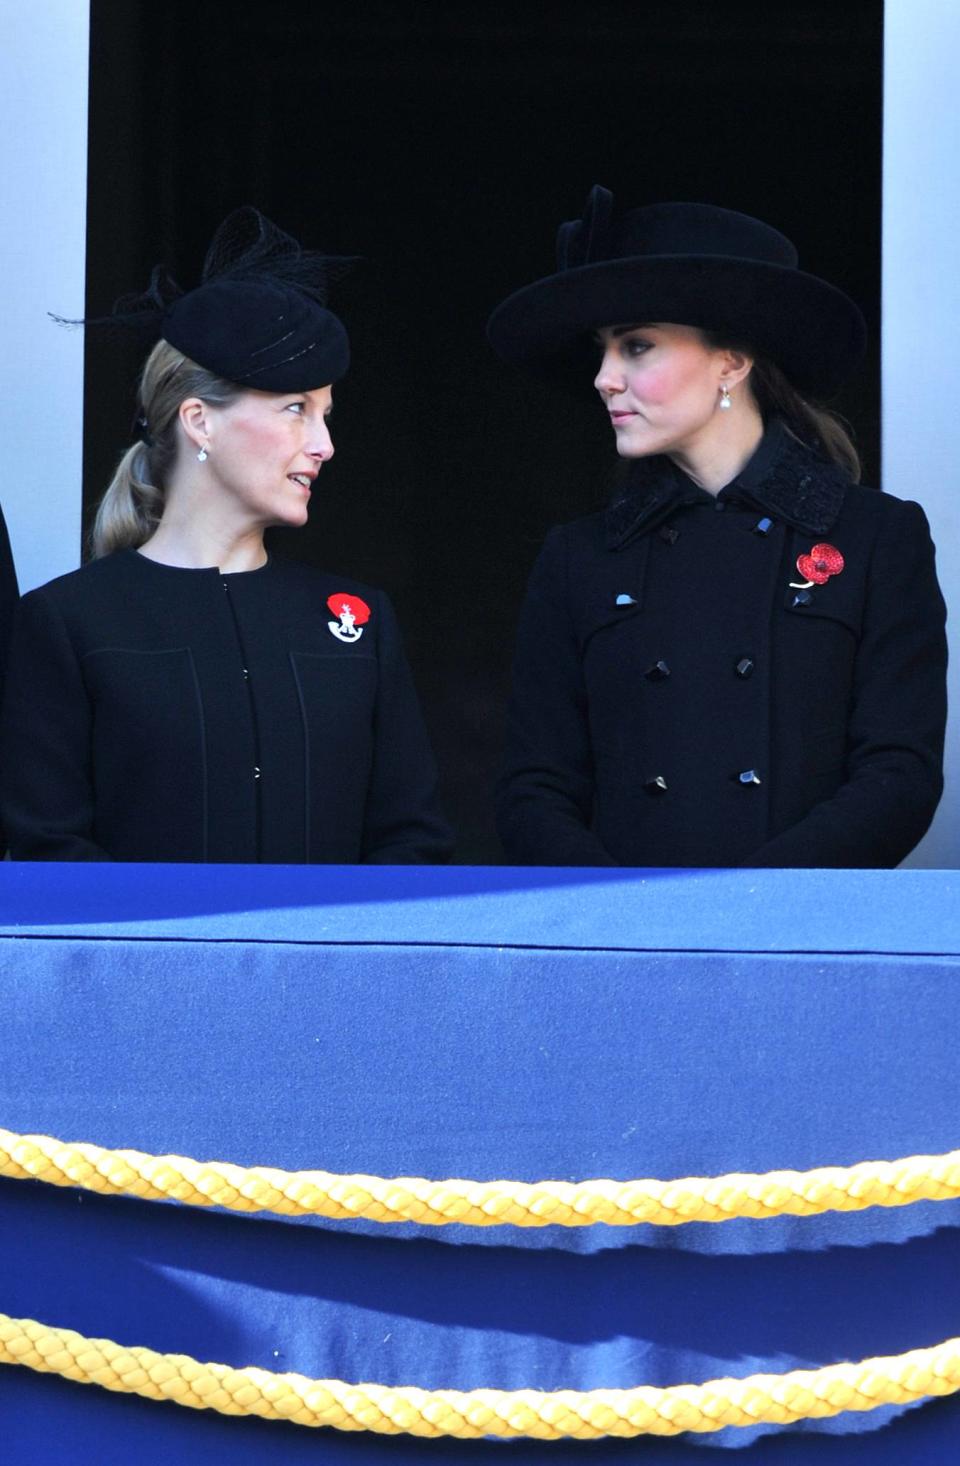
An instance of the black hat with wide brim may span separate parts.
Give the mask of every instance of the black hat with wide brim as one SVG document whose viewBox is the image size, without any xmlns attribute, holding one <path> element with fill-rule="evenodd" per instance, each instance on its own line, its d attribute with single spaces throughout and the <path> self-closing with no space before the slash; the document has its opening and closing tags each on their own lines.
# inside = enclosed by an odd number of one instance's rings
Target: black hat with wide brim
<svg viewBox="0 0 960 1466">
<path fill-rule="evenodd" d="M 558 272 L 510 295 L 493 313 L 488 324 L 488 340 L 503 359 L 546 379 L 589 386 L 597 365 L 597 349 L 591 334 L 602 326 L 667 323 L 698 327 L 774 360 L 797 390 L 819 397 L 831 395 L 859 364 L 865 351 L 866 327 L 858 306 L 838 288 L 798 268 L 797 250 L 785 236 L 755 218 L 711 205 L 672 203 L 644 207 L 616 216 L 610 192 L 597 186 L 591 191 L 583 219 L 562 224 L 557 237 Z"/>
</svg>

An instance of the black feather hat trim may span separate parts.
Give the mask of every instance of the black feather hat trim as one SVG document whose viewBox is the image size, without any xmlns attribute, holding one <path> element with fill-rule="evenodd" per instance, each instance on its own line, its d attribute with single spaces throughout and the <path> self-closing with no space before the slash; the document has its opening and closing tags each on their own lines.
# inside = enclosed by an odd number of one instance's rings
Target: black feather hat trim
<svg viewBox="0 0 960 1466">
<path fill-rule="evenodd" d="M 345 374 L 349 364 L 349 343 L 343 323 L 326 306 L 328 287 L 355 263 L 355 257 L 335 257 L 308 250 L 250 205 L 232 212 L 218 227 L 207 251 L 200 286 L 184 293 L 161 265 L 154 268 L 146 291 L 118 299 L 111 315 L 68 324 L 132 326 L 151 330 L 203 367 L 230 382 L 271 392 L 305 391 L 331 384 Z"/>
</svg>

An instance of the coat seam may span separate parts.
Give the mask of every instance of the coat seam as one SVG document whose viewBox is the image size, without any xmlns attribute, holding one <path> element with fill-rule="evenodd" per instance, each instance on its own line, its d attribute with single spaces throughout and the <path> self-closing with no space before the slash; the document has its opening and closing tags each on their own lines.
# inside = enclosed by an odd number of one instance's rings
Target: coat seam
<svg viewBox="0 0 960 1466">
<path fill-rule="evenodd" d="M 196 698 L 200 728 L 201 779 L 202 791 L 202 862 L 207 864 L 209 856 L 209 802 L 207 736 L 206 720 L 202 694 L 192 649 L 187 646 L 186 651 Z"/>
<path fill-rule="evenodd" d="M 310 850 L 311 832 L 310 809 L 311 775 L 309 733 L 304 693 L 296 661 L 296 653 L 292 649 L 288 653 L 293 673 L 301 719 L 303 746 L 304 794 L 304 825 L 303 829 L 304 849 L 304 863 L 310 863 Z"/>
</svg>

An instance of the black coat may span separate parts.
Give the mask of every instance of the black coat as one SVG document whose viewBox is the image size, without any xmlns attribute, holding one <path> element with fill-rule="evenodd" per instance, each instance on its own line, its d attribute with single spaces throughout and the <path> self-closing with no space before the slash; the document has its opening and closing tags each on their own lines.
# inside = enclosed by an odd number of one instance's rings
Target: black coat
<svg viewBox="0 0 960 1466">
<path fill-rule="evenodd" d="M 10 634 L 18 598 L 18 584 L 7 529 L 3 515 L 0 510 L 0 697 L 2 697 L 3 680 Z"/>
<path fill-rule="evenodd" d="M 14 858 L 253 862 L 398 862 L 443 860 L 450 854 L 449 832 L 437 808 L 435 768 L 392 610 L 383 594 L 294 562 L 271 558 L 262 570 L 237 574 L 166 567 L 127 549 L 97 561 L 24 596 L 13 639 L 2 733 L 3 806 Z M 331 635 L 328 595 L 356 593 L 371 606 L 371 618 L 353 643 Z"/>
<path fill-rule="evenodd" d="M 551 532 L 535 567 L 519 626 L 505 772 L 498 795 L 499 826 L 508 859 L 541 864 L 661 866 L 895 866 L 925 833 L 941 794 L 945 701 L 945 615 L 927 522 L 918 505 L 851 484 L 774 422 L 744 472 L 714 499 L 663 457 L 637 463 L 630 489 L 607 510 Z M 806 590 L 796 560 L 822 542 L 842 552 L 844 569 Z"/>
<path fill-rule="evenodd" d="M 3 690 L 9 641 L 18 599 L 18 583 L 6 525 L 3 515 L 0 510 L 0 702 L 2 702 Z M 0 859 L 7 847 L 5 833 L 0 828 Z"/>
</svg>

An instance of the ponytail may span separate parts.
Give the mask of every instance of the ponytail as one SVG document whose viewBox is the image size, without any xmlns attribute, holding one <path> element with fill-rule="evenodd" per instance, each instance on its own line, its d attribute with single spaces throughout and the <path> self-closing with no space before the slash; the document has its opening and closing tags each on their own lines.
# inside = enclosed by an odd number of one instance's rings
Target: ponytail
<svg viewBox="0 0 960 1466">
<path fill-rule="evenodd" d="M 150 538 L 160 520 L 164 504 L 164 493 L 152 483 L 148 449 L 144 443 L 138 442 L 128 449 L 119 460 L 112 480 L 98 507 L 91 535 L 92 552 L 96 558 L 127 547 L 136 548 Z"/>
<path fill-rule="evenodd" d="M 197 397 L 214 406 L 227 406 L 243 389 L 214 375 L 161 339 L 152 350 L 144 366 L 139 387 L 139 413 L 148 441 L 137 442 L 122 455 L 110 484 L 99 505 L 91 536 L 92 555 L 96 558 L 124 548 L 138 548 L 150 538 L 163 516 L 166 488 L 180 448 L 179 406 L 187 397 Z"/>
<path fill-rule="evenodd" d="M 848 427 L 837 414 L 809 402 L 798 393 L 778 366 L 767 358 L 756 357 L 748 380 L 765 422 L 770 416 L 779 416 L 796 437 L 845 470 L 853 482 L 859 482 L 861 474 L 860 459 Z"/>
<path fill-rule="evenodd" d="M 702 329 L 701 335 L 707 345 L 717 349 L 736 349 L 751 357 L 753 364 L 747 381 L 765 423 L 772 417 L 779 417 L 794 435 L 829 461 L 842 467 L 854 482 L 859 482 L 861 474 L 860 459 L 849 428 L 836 413 L 806 400 L 794 387 L 780 367 L 771 359 L 756 351 L 748 343 L 734 342 L 722 333 Z"/>
</svg>

